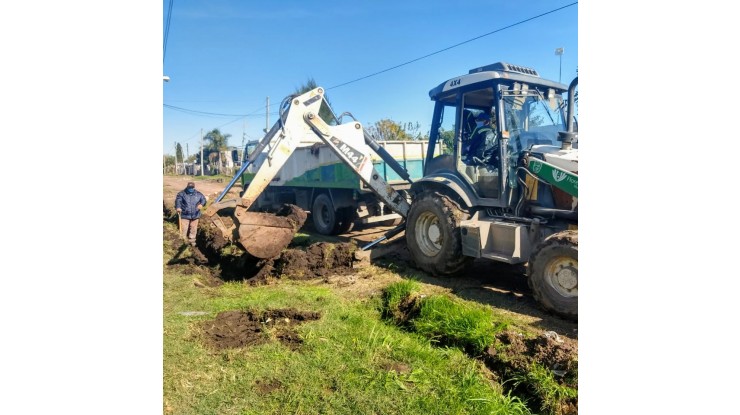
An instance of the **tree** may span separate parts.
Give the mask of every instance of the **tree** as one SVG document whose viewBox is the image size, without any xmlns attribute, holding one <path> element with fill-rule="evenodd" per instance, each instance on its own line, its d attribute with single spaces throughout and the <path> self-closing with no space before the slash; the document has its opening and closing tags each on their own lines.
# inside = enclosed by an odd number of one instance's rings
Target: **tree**
<svg viewBox="0 0 740 415">
<path fill-rule="evenodd" d="M 164 155 L 163 158 L 163 172 L 165 175 L 168 174 L 174 174 L 176 173 L 174 168 L 175 166 L 175 156 L 171 155 Z"/>
<path fill-rule="evenodd" d="M 325 102 L 322 102 L 319 111 L 319 117 L 325 122 L 330 125 L 336 125 L 332 111 L 331 112 L 329 101 L 327 96 L 325 92 L 324 96 Z M 305 83 L 295 89 L 295 94 L 299 95 L 312 90 L 319 86 L 311 76 Z"/>
<path fill-rule="evenodd" d="M 176 158 L 179 162 L 183 162 L 184 160 L 183 151 L 182 147 L 180 143 L 176 143 Z"/>
<path fill-rule="evenodd" d="M 439 142 L 443 144 L 443 154 L 452 154 L 454 145 L 454 130 L 447 130 L 441 129 Z"/>
<path fill-rule="evenodd" d="M 388 141 L 417 140 L 428 139 L 428 134 L 424 135 L 420 133 L 421 126 L 418 122 L 414 123 L 411 122 L 401 123 L 396 122 L 390 119 L 382 119 L 367 128 L 368 132 L 375 140 L 384 141 Z"/>
<path fill-rule="evenodd" d="M 217 174 L 221 174 L 221 151 L 228 149 L 228 140 L 231 136 L 231 134 L 223 134 L 216 128 L 209 132 L 204 136 L 204 140 L 208 143 L 205 147 L 211 152 L 217 152 L 217 157 L 218 163 L 216 167 Z"/>
</svg>

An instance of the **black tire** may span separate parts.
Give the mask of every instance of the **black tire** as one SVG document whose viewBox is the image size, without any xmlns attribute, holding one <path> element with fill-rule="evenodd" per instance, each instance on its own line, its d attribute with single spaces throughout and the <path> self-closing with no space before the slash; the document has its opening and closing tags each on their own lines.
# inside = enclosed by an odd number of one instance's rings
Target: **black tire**
<svg viewBox="0 0 740 415">
<path fill-rule="evenodd" d="M 578 238 L 577 231 L 570 230 L 559 232 L 549 236 L 537 246 L 529 262 L 529 285 L 536 300 L 544 309 L 567 319 L 577 321 L 578 309 Z"/>
<path fill-rule="evenodd" d="M 433 275 L 449 276 L 460 272 L 473 262 L 473 258 L 462 255 L 462 242 L 459 227 L 462 220 L 468 219 L 469 215 L 444 195 L 435 192 L 427 191 L 412 203 L 407 220 L 406 237 L 407 245 L 417 267 Z"/>
<path fill-rule="evenodd" d="M 321 193 L 314 200 L 311 212 L 312 220 L 316 231 L 324 235 L 336 235 L 339 230 L 341 224 L 336 211 L 329 195 L 325 193 Z"/>
<path fill-rule="evenodd" d="M 343 234 L 348 232 L 353 229 L 356 218 L 356 207 L 349 207 L 341 208 L 337 210 L 337 215 L 339 218 L 339 225 L 337 229 L 336 234 Z"/>
</svg>

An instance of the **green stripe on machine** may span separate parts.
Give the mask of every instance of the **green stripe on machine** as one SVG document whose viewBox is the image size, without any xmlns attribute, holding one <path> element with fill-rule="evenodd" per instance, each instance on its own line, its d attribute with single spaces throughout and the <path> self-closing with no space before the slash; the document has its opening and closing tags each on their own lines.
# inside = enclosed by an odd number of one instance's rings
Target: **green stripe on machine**
<svg viewBox="0 0 740 415">
<path fill-rule="evenodd" d="M 530 158 L 528 164 L 529 170 L 543 180 L 574 197 L 578 197 L 578 175 L 574 173 L 561 169 L 553 165 L 538 159 Z"/>
</svg>

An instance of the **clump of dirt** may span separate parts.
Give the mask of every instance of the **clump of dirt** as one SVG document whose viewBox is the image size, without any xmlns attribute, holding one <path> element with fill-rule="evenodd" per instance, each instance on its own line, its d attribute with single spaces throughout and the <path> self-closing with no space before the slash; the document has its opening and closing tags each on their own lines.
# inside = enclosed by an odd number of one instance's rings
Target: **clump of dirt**
<svg viewBox="0 0 740 415">
<path fill-rule="evenodd" d="M 296 325 L 309 321 L 317 320 L 321 317 L 320 313 L 307 311 L 302 312 L 290 308 L 261 311 L 250 310 L 244 311 L 233 310 L 219 313 L 214 320 L 202 322 L 202 327 L 208 345 L 218 350 L 251 346 L 262 344 L 276 339 L 292 350 L 298 349 L 303 342 L 301 338 L 293 329 Z"/>
<path fill-rule="evenodd" d="M 273 391 L 281 389 L 283 385 L 279 380 L 259 380 L 259 379 L 255 381 L 255 386 L 261 395 L 266 395 L 272 393 Z"/>
<path fill-rule="evenodd" d="M 279 257 L 265 261 L 260 270 L 247 280 L 252 285 L 269 283 L 272 278 L 284 278 L 296 280 L 304 280 L 322 278 L 330 275 L 345 275 L 353 273 L 354 252 L 356 251 L 356 246 L 348 243 L 336 243 L 319 242 L 308 246 L 305 250 L 297 249 L 288 249 L 282 252 Z"/>
<path fill-rule="evenodd" d="M 577 342 L 550 331 L 533 338 L 526 338 L 521 334 L 511 330 L 507 330 L 497 334 L 495 344 L 488 348 L 483 358 L 487 366 L 504 379 L 511 379 L 515 381 L 504 384 L 513 394 L 525 397 L 532 407 L 538 408 L 545 413 L 561 415 L 570 414 L 577 414 L 578 363 L 577 354 Z M 553 380 L 558 385 L 554 389 L 561 391 L 561 396 L 548 396 L 542 391 L 553 391 L 552 387 L 545 388 L 541 385 L 542 379 L 533 374 L 538 367 L 549 371 Z M 570 389 L 572 396 L 568 396 L 566 389 Z"/>
</svg>

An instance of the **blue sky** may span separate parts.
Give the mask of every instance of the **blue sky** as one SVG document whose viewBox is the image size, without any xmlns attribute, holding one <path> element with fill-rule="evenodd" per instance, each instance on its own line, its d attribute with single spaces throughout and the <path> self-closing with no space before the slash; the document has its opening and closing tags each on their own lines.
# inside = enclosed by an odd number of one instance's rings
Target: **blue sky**
<svg viewBox="0 0 740 415">
<path fill-rule="evenodd" d="M 241 146 L 243 139 L 260 139 L 266 123 L 265 112 L 266 96 L 270 101 L 270 125 L 274 122 L 279 102 L 311 77 L 327 90 L 327 96 L 337 114 L 348 110 L 366 126 L 386 117 L 401 122 L 419 122 L 424 132 L 428 131 L 433 106 L 428 91 L 447 79 L 466 73 L 472 68 L 499 61 L 534 67 L 543 77 L 568 83 L 576 74 L 578 63 L 578 5 L 570 1 L 431 1 L 315 2 L 295 1 L 267 2 L 174 0 L 168 26 L 169 0 L 163 0 L 163 35 L 167 33 L 163 74 L 171 78 L 163 86 L 163 134 L 163 153 L 173 154 L 176 141 L 191 155 L 199 150 L 201 128 L 205 132 L 215 128 L 232 135 L 228 144 Z M 467 43 L 365 79 L 350 82 L 467 41 Z M 553 52 L 560 47 L 564 48 L 561 76 L 560 58 Z M 517 25 L 523 21 L 571 4 L 563 9 Z M 233 115 L 225 116 L 198 114 L 184 110 Z M 469 41 L 500 29 L 504 30 Z"/>
</svg>

